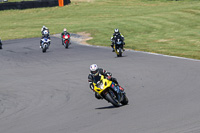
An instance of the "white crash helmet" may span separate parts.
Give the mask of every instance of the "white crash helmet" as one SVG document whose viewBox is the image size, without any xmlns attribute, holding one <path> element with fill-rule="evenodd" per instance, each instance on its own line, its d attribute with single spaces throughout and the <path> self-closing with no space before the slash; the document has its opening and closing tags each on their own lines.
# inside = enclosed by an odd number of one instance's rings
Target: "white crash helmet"
<svg viewBox="0 0 200 133">
<path fill-rule="evenodd" d="M 119 29 L 115 29 L 114 31 L 115 33 L 119 33 Z"/>
<path fill-rule="evenodd" d="M 44 30 L 44 35 L 47 35 L 48 33 L 48 31 L 46 30 Z"/>
<path fill-rule="evenodd" d="M 99 70 L 97 65 L 96 64 L 92 64 L 90 67 L 90 71 L 93 76 L 97 76 L 99 74 Z"/>
<path fill-rule="evenodd" d="M 65 28 L 62 30 L 65 32 L 68 30 Z"/>
</svg>

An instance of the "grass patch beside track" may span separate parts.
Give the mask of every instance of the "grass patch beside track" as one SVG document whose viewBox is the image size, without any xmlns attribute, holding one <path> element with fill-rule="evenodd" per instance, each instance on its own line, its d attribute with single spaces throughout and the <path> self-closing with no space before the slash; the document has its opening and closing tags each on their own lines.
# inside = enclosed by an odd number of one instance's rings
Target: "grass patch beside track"
<svg viewBox="0 0 200 133">
<path fill-rule="evenodd" d="M 43 25 L 47 26 L 50 30 L 51 34 L 61 33 L 65 26 L 68 30 L 68 31 L 73 33 L 82 32 L 86 32 L 92 35 L 93 39 L 87 42 L 91 44 L 96 45 L 110 46 L 110 38 L 115 28 L 119 28 L 120 32 L 125 36 L 126 48 L 142 51 L 185 57 L 189 58 L 200 59 L 200 2 L 188 0 L 182 1 L 166 1 L 162 0 L 158 1 L 138 0 L 71 0 L 71 4 L 63 7 L 42 8 L 22 10 L 12 10 L 0 11 L 0 20 L 1 24 L 0 29 L 0 36 L 3 40 L 36 37 L 41 36 L 40 30 Z"/>
</svg>

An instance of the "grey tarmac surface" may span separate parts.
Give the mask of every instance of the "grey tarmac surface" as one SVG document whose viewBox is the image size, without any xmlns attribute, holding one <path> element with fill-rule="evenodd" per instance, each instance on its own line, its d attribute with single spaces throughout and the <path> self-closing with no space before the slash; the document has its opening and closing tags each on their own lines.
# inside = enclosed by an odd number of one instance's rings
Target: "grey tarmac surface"
<svg viewBox="0 0 200 133">
<path fill-rule="evenodd" d="M 62 46 L 60 38 L 52 37 L 52 42 L 50 48 L 44 54 L 39 47 L 39 42 L 40 38 L 23 39 L 3 41 L 3 48 L 0 53 L 0 133 L 100 133 L 104 132 L 111 133 L 200 133 L 200 60 L 195 60 L 180 59 L 156 55 L 152 55 L 138 52 L 125 51 L 124 57 L 117 58 L 115 54 L 111 52 L 111 48 L 97 47 L 80 45 L 72 40 L 72 44 L 67 50 Z M 118 108 L 115 108 L 104 100 L 98 100 L 94 97 L 94 93 L 89 89 L 87 78 L 89 71 L 89 67 L 93 62 L 108 71 L 112 72 L 113 76 L 117 78 L 120 85 L 124 87 L 129 99 L 129 104 Z"/>
</svg>

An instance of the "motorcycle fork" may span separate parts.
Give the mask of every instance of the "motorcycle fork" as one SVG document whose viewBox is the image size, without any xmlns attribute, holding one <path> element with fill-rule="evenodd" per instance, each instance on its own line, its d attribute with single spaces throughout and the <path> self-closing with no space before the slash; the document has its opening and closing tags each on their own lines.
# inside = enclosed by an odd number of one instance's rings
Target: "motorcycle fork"
<svg viewBox="0 0 200 133">
<path fill-rule="evenodd" d="M 121 99 L 120 93 L 118 93 L 114 90 L 110 91 L 109 92 L 113 98 L 118 100 L 119 102 Z"/>
<path fill-rule="evenodd" d="M 117 97 L 118 101 L 121 101 L 122 99 L 122 94 L 118 85 L 115 84 L 114 88 L 115 86 L 114 91 L 116 92 L 114 92 Z"/>
<path fill-rule="evenodd" d="M 66 39 L 65 42 L 66 45 L 66 41 L 69 45 L 69 40 Z"/>
</svg>

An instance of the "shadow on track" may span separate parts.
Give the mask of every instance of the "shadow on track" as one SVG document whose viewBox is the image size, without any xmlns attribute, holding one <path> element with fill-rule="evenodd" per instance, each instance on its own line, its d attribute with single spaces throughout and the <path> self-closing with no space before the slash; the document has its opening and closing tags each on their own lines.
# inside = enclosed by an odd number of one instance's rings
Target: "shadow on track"
<svg viewBox="0 0 200 133">
<path fill-rule="evenodd" d="M 115 56 L 115 58 L 118 58 L 127 57 L 127 55 L 124 55 L 120 57 Z"/>
<path fill-rule="evenodd" d="M 112 106 L 112 105 L 104 107 L 99 107 L 94 109 L 108 109 L 119 108 L 125 106 L 129 105 L 128 104 L 126 105 L 121 105 L 118 107 Z"/>
<path fill-rule="evenodd" d="M 111 105 L 112 106 L 103 107 L 99 107 L 94 109 L 109 109 L 118 108 L 120 107 L 116 107 Z"/>
</svg>

